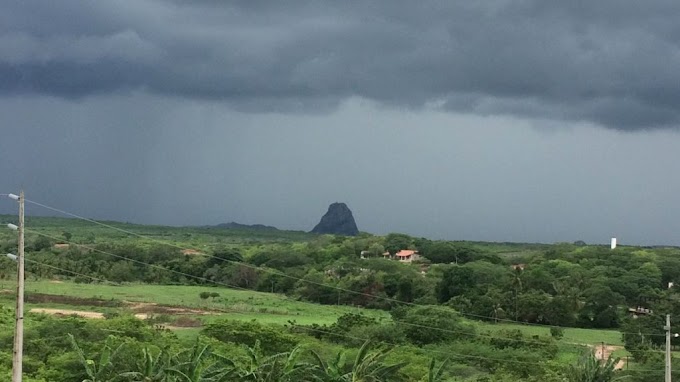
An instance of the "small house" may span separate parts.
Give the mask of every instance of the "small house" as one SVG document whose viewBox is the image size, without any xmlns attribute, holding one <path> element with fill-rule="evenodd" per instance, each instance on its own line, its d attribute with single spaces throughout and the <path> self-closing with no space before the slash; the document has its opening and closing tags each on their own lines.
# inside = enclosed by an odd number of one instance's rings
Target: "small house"
<svg viewBox="0 0 680 382">
<path fill-rule="evenodd" d="M 398 252 L 394 256 L 398 261 L 406 263 L 410 263 L 420 258 L 420 256 L 417 251 L 413 250 L 402 250 Z"/>
</svg>

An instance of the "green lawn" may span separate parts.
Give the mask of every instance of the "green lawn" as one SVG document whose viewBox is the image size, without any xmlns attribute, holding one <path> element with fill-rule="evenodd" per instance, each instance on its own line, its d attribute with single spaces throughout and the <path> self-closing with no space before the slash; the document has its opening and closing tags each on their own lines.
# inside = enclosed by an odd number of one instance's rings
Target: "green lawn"
<svg viewBox="0 0 680 382">
<path fill-rule="evenodd" d="M 333 324 L 342 313 L 359 312 L 381 319 L 389 320 L 389 313 L 379 310 L 361 309 L 344 306 L 320 305 L 296 300 L 283 295 L 217 287 L 195 286 L 171 286 L 140 284 L 118 285 L 78 284 L 70 282 L 57 283 L 45 280 L 28 280 L 26 284 L 26 294 L 36 293 L 132 302 L 143 302 L 216 311 L 222 311 L 223 313 L 207 315 L 194 315 L 206 323 L 225 317 L 241 320 L 256 320 L 263 323 L 285 324 L 291 321 L 301 324 Z M 598 345 L 603 342 L 609 345 L 623 345 L 619 331 L 569 328 L 563 330 L 564 336 L 559 342 L 565 346 L 576 344 Z M 527 335 L 550 336 L 550 327 L 544 326 L 513 324 L 497 324 L 478 322 L 480 332 L 493 332 L 503 329 L 518 329 Z M 92 307 L 59 303 L 39 304 L 27 304 L 27 308 L 36 307 L 57 308 L 106 312 L 125 311 L 129 308 L 114 308 Z M 204 291 L 217 292 L 221 296 L 214 301 L 200 299 L 199 293 Z M 0 285 L 1 289 L 11 289 L 15 285 L 5 281 Z M 10 303 L 12 295 L 4 295 L 0 299 L 3 303 Z"/>
<path fill-rule="evenodd" d="M 255 320 L 267 323 L 284 324 L 292 320 L 300 324 L 330 324 L 343 314 L 351 312 L 358 312 L 378 318 L 388 319 L 389 315 L 384 311 L 354 308 L 346 306 L 320 305 L 296 300 L 283 295 L 215 287 L 193 286 L 171 286 L 140 284 L 121 285 L 77 284 L 69 282 L 56 283 L 42 280 L 37 281 L 29 280 L 26 284 L 26 293 L 38 293 L 107 300 L 116 300 L 132 302 L 142 302 L 218 311 L 230 311 L 234 312 L 202 316 L 204 321 L 210 321 L 218 317 L 226 317 L 245 320 Z M 217 292 L 221 296 L 214 301 L 199 299 L 199 293 L 204 291 Z M 88 310 L 106 312 L 116 308 L 89 308 L 86 306 L 69 306 L 75 310 Z M 65 308 L 64 304 L 29 304 L 29 306 L 54 307 Z M 4 282 L 1 288 L 8 289 L 13 288 L 13 283 Z"/>
<path fill-rule="evenodd" d="M 580 328 L 565 328 L 563 331 L 564 336 L 560 341 L 561 343 L 582 344 L 598 345 L 603 342 L 609 345 L 623 345 L 620 332 L 612 330 L 582 329 Z M 516 324 L 500 323 L 502 324 L 479 323 L 480 329 L 492 332 L 504 329 L 518 329 L 527 335 L 550 336 L 550 328 L 546 326 Z"/>
</svg>

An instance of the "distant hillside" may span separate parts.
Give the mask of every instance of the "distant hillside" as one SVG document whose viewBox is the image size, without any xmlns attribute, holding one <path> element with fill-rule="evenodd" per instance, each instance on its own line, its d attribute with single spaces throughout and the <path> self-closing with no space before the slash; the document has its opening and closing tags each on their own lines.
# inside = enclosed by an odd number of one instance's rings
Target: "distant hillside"
<svg viewBox="0 0 680 382">
<path fill-rule="evenodd" d="M 255 230 L 278 231 L 280 230 L 276 227 L 259 224 L 248 225 L 235 222 L 228 223 L 222 223 L 213 227 L 219 228 L 232 229 Z"/>
</svg>

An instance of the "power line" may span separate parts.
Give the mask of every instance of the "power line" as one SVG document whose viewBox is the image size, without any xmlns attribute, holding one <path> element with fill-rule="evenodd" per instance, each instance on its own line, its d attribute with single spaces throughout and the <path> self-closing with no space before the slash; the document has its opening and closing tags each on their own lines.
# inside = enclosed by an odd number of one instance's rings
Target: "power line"
<svg viewBox="0 0 680 382">
<path fill-rule="evenodd" d="M 399 304 L 421 307 L 426 305 L 403 301 L 388 297 L 375 295 L 326 284 L 293 276 L 279 271 L 225 258 L 219 256 L 202 253 L 200 255 L 210 258 L 217 259 L 231 264 L 235 264 L 256 270 L 302 282 L 357 295 L 364 296 Z M 183 250 L 188 249 L 174 243 L 165 241 L 151 237 L 142 235 L 138 233 L 94 220 L 66 211 L 34 201 L 26 199 L 26 202 L 69 216 L 118 231 L 124 233 L 160 244 Z M 457 312 L 461 315 L 464 316 L 531 326 L 546 327 L 546 328 L 555 327 L 566 329 L 581 329 L 583 328 L 566 327 L 535 323 L 530 323 L 508 319 L 498 318 L 462 312 Z M 665 334 L 660 334 L 646 333 L 647 336 L 665 336 Z M 622 334 L 638 335 L 641 333 L 627 333 L 618 331 Z M 62 239 L 42 234 L 56 240 L 62 240 Z M 200 278 L 210 282 L 214 282 L 205 278 Z M 140 262 L 136 260 L 130 259 L 131 261 Z M 33 232 L 40 234 L 40 232 L 34 231 Z M 158 267 L 152 264 L 147 265 Z"/>
</svg>

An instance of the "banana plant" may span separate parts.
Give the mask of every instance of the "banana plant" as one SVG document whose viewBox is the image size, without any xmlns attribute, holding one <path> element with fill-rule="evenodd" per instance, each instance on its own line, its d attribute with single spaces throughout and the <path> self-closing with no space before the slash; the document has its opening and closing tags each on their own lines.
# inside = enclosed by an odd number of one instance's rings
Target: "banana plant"
<svg viewBox="0 0 680 382">
<path fill-rule="evenodd" d="M 448 359 L 441 364 L 437 367 L 436 362 L 433 357 L 428 368 L 428 373 L 427 377 L 426 382 L 439 382 L 443 380 L 443 373 L 445 368 L 449 361 Z"/>
<path fill-rule="evenodd" d="M 346 382 L 349 374 L 344 371 L 346 362 L 345 352 L 341 351 L 337 353 L 336 357 L 330 362 L 325 362 L 321 356 L 316 352 L 312 350 L 311 353 L 316 362 L 317 372 L 315 376 L 316 381 L 321 382 Z"/>
<path fill-rule="evenodd" d="M 169 378 L 165 381 L 180 382 L 222 382 L 233 381 L 233 375 L 235 371 L 234 364 L 231 360 L 223 356 L 212 353 L 209 345 L 202 345 L 198 343 L 188 352 L 180 353 L 175 359 L 176 365 L 164 369 Z M 188 355 L 187 361 L 182 359 Z"/>
<path fill-rule="evenodd" d="M 621 381 L 627 379 L 628 376 L 617 376 L 616 366 L 620 359 L 611 357 L 602 363 L 592 353 L 580 360 L 579 365 L 572 365 L 567 372 L 567 378 L 569 382 L 608 382 Z"/>
<path fill-rule="evenodd" d="M 370 341 L 366 341 L 361 347 L 353 365 L 350 382 L 394 382 L 404 379 L 399 370 L 407 364 L 405 362 L 394 364 L 386 364 L 386 358 L 392 349 L 383 348 L 369 353 L 370 347 Z"/>
<path fill-rule="evenodd" d="M 112 368 L 112 361 L 115 357 L 122 347 L 122 344 L 112 350 L 112 346 L 114 338 L 112 335 L 108 337 L 99 357 L 98 361 L 93 360 L 86 357 L 82 349 L 78 345 L 73 335 L 72 334 L 68 334 L 72 347 L 76 352 L 80 361 L 84 368 L 87 376 L 88 377 L 81 382 L 106 382 L 106 378 Z"/>
<path fill-rule="evenodd" d="M 400 370 L 406 363 L 387 364 L 386 359 L 391 350 L 384 348 L 375 350 L 371 352 L 371 346 L 370 341 L 366 341 L 360 349 L 352 365 L 346 367 L 345 362 L 344 353 L 340 351 L 332 363 L 325 363 L 321 357 L 316 353 L 312 352 L 317 364 L 316 380 L 320 382 L 394 382 L 404 380 Z"/>
<path fill-rule="evenodd" d="M 161 350 L 156 356 L 147 346 L 143 350 L 143 358 L 141 362 L 137 364 L 138 371 L 126 372 L 119 374 L 120 377 L 133 382 L 165 382 L 166 375 L 165 370 L 169 363 L 169 356 L 166 350 Z"/>
<path fill-rule="evenodd" d="M 298 361 L 303 349 L 298 346 L 290 352 L 279 353 L 271 356 L 263 356 L 258 340 L 253 347 L 245 347 L 249 357 L 246 362 L 237 373 L 240 381 L 257 382 L 287 382 L 291 381 L 300 382 L 309 379 L 314 365 Z"/>
</svg>

